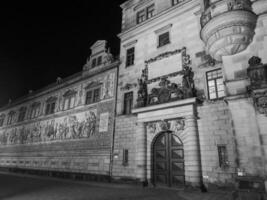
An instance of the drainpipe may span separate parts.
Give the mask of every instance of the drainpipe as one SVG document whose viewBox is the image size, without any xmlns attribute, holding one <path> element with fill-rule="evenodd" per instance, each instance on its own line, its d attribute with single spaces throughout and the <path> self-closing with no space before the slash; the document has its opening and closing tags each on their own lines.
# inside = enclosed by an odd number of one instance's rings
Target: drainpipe
<svg viewBox="0 0 267 200">
<path fill-rule="evenodd" d="M 109 175 L 110 181 L 112 181 L 113 162 L 114 160 L 114 151 L 115 135 L 116 123 L 117 107 L 118 90 L 119 76 L 119 72 L 120 60 L 118 64 L 116 67 L 116 73 L 117 71 L 116 78 L 115 94 L 115 98 L 114 102 L 115 100 L 114 104 L 115 102 L 114 109 L 114 113 L 113 118 L 114 116 L 113 123 L 113 127 L 112 140 L 111 147 L 110 158 Z"/>
</svg>

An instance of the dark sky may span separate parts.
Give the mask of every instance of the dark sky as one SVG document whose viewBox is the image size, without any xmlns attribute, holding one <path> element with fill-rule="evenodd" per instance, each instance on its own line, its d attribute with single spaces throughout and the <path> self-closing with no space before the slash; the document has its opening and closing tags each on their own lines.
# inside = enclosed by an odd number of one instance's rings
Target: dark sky
<svg viewBox="0 0 267 200">
<path fill-rule="evenodd" d="M 117 36 L 121 29 L 121 10 L 119 5 L 127 0 L 80 0 L 66 1 L 57 0 L 51 1 L 36 1 L 33 3 L 30 1 L 6 1 L 6 3 L 0 3 L 0 102 L 0 106 L 5 105 L 10 97 L 13 100 L 28 93 L 29 90 L 36 90 L 56 81 L 57 77 L 65 77 L 81 71 L 90 53 L 90 47 L 97 39 L 106 39 L 109 43 L 113 54 L 118 55 L 119 51 L 119 40 Z"/>
</svg>

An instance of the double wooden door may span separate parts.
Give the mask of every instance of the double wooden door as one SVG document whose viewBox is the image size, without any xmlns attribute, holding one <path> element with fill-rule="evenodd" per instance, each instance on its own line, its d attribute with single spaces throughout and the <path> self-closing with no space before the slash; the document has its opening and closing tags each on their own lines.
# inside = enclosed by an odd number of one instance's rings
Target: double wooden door
<svg viewBox="0 0 267 200">
<path fill-rule="evenodd" d="M 159 135 L 154 143 L 153 150 L 153 180 L 155 185 L 157 186 L 180 187 L 184 186 L 185 181 L 184 172 L 184 154 L 183 145 L 180 139 L 176 136 L 170 132 L 165 132 Z"/>
</svg>

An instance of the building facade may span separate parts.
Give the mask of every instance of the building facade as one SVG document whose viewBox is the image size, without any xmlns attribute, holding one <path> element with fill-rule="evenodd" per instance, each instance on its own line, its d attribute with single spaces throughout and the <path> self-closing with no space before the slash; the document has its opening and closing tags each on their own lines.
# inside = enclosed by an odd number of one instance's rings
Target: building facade
<svg viewBox="0 0 267 200">
<path fill-rule="evenodd" d="M 12 103 L 0 110 L 1 116 L 0 141 L 1 145 L 0 166 L 6 168 L 13 169 L 48 172 L 53 175 L 60 171 L 69 174 L 80 173 L 94 175 L 96 174 L 105 177 L 110 177 L 112 142 L 114 131 L 114 119 L 118 61 L 114 60 L 112 56 L 106 49 L 106 41 L 97 41 L 91 48 L 92 53 L 84 67 L 83 71 L 63 80 L 59 78 L 55 84 L 41 90 L 31 93 L 26 97 Z"/>
<path fill-rule="evenodd" d="M 266 104 L 267 22 L 267 1 L 263 0 L 256 1 L 242 0 L 202 0 L 198 1 L 188 0 L 130 0 L 121 5 L 123 11 L 122 24 L 122 31 L 119 35 L 121 42 L 121 63 L 119 71 L 117 109 L 115 142 L 114 149 L 116 156 L 113 167 L 113 177 L 134 179 L 150 184 L 177 187 L 187 185 L 234 185 L 239 175 L 246 177 L 257 177 L 266 178 L 266 139 L 267 131 Z"/>
<path fill-rule="evenodd" d="M 119 35 L 121 42 L 120 61 L 115 61 L 105 48 L 106 41 L 98 41 L 92 47 L 92 54 L 84 68 L 83 72 L 65 81 L 58 80 L 57 85 L 45 89 L 11 104 L 1 110 L 0 127 L 0 167 L 45 170 L 50 171 L 104 175 L 114 179 L 135 181 L 158 186 L 183 187 L 187 185 L 200 186 L 218 185 L 233 186 L 239 177 L 266 181 L 267 122 L 267 0 L 129 0 L 122 4 L 122 31 Z"/>
</svg>

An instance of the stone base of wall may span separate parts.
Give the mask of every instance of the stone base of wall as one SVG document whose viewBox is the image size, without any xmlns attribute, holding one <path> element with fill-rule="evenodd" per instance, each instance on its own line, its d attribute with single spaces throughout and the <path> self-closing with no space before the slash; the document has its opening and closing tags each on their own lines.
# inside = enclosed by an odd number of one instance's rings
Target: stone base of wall
<svg viewBox="0 0 267 200">
<path fill-rule="evenodd" d="M 89 181 L 106 182 L 110 182 L 111 180 L 110 176 L 106 175 L 95 174 L 79 173 L 68 172 L 56 171 L 37 170 L 31 169 L 13 168 L 0 168 L 0 171 L 16 173 L 20 174 L 24 174 L 41 176 L 52 177 L 68 179 L 80 180 Z"/>
</svg>

